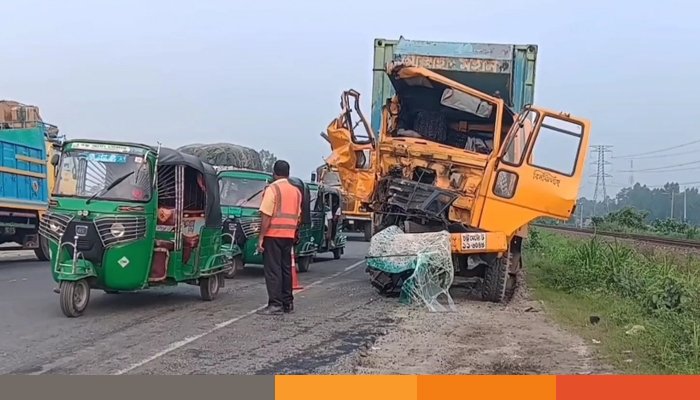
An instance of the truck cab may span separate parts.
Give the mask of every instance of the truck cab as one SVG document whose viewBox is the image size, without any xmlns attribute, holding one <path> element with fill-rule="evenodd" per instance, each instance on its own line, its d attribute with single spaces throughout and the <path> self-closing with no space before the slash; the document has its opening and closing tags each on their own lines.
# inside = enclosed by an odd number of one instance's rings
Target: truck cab
<svg viewBox="0 0 700 400">
<path fill-rule="evenodd" d="M 450 233 L 455 275 L 483 279 L 483 298 L 497 302 L 503 301 L 514 286 L 520 263 L 520 232 L 532 221 L 543 216 L 567 220 L 573 211 L 582 177 L 590 133 L 590 121 L 563 113 L 536 107 L 528 107 L 516 114 L 501 98 L 484 93 L 425 68 L 399 62 L 389 62 L 385 72 L 395 93 L 383 105 L 378 132 L 374 131 L 360 109 L 359 93 L 351 90 L 341 95 L 341 114 L 328 125 L 327 134 L 333 152 L 327 160 L 328 165 L 338 170 L 344 190 L 359 199 L 372 211 L 374 228 L 377 232 L 391 225 L 399 226 L 407 233 L 446 231 Z M 367 146 L 371 146 L 371 168 L 358 168 L 358 161 Z M 384 271 L 369 271 L 373 279 L 377 279 Z"/>
</svg>

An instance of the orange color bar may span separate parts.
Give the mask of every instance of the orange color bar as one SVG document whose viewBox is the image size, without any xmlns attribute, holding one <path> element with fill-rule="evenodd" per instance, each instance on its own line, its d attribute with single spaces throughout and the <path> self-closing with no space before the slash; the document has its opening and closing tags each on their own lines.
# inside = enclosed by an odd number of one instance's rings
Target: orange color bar
<svg viewBox="0 0 700 400">
<path fill-rule="evenodd" d="M 455 376 L 418 376 L 418 400 L 486 399 L 491 400 L 556 400 L 556 376 Z"/>
<path fill-rule="evenodd" d="M 696 399 L 700 398 L 700 376 L 610 376 L 557 376 L 556 381 L 557 400 L 624 400 L 628 399 L 639 400 L 652 400 L 671 399 L 675 400 Z"/>
<path fill-rule="evenodd" d="M 417 376 L 349 376 L 335 375 L 321 376 L 305 375 L 303 376 L 275 376 L 275 400 L 386 400 L 390 399 L 411 400 L 416 400 L 417 386 Z"/>
</svg>

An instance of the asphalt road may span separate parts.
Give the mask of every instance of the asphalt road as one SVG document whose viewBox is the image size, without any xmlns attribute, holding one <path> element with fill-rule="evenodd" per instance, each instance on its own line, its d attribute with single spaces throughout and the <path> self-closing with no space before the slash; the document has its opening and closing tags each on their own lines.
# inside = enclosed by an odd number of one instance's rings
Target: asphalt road
<svg viewBox="0 0 700 400">
<path fill-rule="evenodd" d="M 295 295 L 296 314 L 272 317 L 256 315 L 255 311 L 267 302 L 262 269 L 251 269 L 230 280 L 214 302 L 201 302 L 198 287 L 183 285 L 173 288 L 159 288 L 141 292 L 110 295 L 93 290 L 89 307 L 81 318 L 67 318 L 61 313 L 47 263 L 35 261 L 31 255 L 21 259 L 0 258 L 0 374 L 247 374 L 322 373 L 332 371 L 343 358 L 365 347 L 394 323 L 389 316 L 398 305 L 396 300 L 380 298 L 369 284 L 363 262 L 368 244 L 350 240 L 342 260 L 333 260 L 330 254 L 312 264 L 310 271 L 299 276 L 304 290 Z"/>
</svg>

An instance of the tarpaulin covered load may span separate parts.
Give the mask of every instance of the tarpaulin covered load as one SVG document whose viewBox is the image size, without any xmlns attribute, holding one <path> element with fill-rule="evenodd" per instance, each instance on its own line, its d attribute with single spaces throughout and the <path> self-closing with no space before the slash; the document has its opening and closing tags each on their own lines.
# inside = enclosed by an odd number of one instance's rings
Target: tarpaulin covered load
<svg viewBox="0 0 700 400">
<path fill-rule="evenodd" d="M 16 101 L 8 100 L 0 100 L 0 129 L 10 129 L 33 128 L 40 124 L 46 129 L 46 133 L 51 138 L 55 138 L 59 131 L 57 127 L 49 124 L 44 124 L 39 112 L 39 107 L 24 104 Z"/>
<path fill-rule="evenodd" d="M 262 170 L 262 162 L 259 153 L 253 149 L 246 147 L 229 143 L 216 143 L 214 144 L 191 144 L 180 147 L 178 150 L 185 153 L 197 156 L 207 163 L 216 166 L 220 166 L 242 168 L 256 170 Z"/>
<path fill-rule="evenodd" d="M 390 226 L 372 237 L 368 253 L 367 264 L 374 286 L 380 290 L 389 291 L 400 287 L 400 299 L 403 304 L 423 303 L 432 311 L 439 311 L 454 310 L 454 303 L 449 293 L 449 289 L 454 279 L 454 272 L 451 254 L 450 234 L 446 231 L 425 233 L 405 233 L 396 226 Z M 447 301 L 447 307 L 441 305 L 438 298 L 443 294 Z"/>
</svg>

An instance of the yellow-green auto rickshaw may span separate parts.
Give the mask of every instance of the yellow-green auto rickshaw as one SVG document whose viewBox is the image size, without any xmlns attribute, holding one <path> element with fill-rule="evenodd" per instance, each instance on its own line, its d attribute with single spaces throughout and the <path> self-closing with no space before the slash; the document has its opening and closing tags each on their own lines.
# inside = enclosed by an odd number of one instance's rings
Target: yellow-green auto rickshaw
<svg viewBox="0 0 700 400">
<path fill-rule="evenodd" d="M 222 232 L 217 175 L 213 168 L 196 157 L 166 148 L 155 148 L 147 145 L 89 140 L 73 140 L 65 143 L 60 158 L 56 155 L 51 161 L 57 167 L 57 178 L 49 209 L 41 224 L 41 233 L 49 242 L 53 279 L 59 283 L 60 307 L 67 317 L 80 316 L 88 305 L 91 288 L 111 293 L 140 290 L 155 286 L 185 283 L 199 286 L 201 298 L 207 301 L 214 299 L 225 282 L 224 274 L 232 268 L 232 262 L 222 249 Z"/>
</svg>

